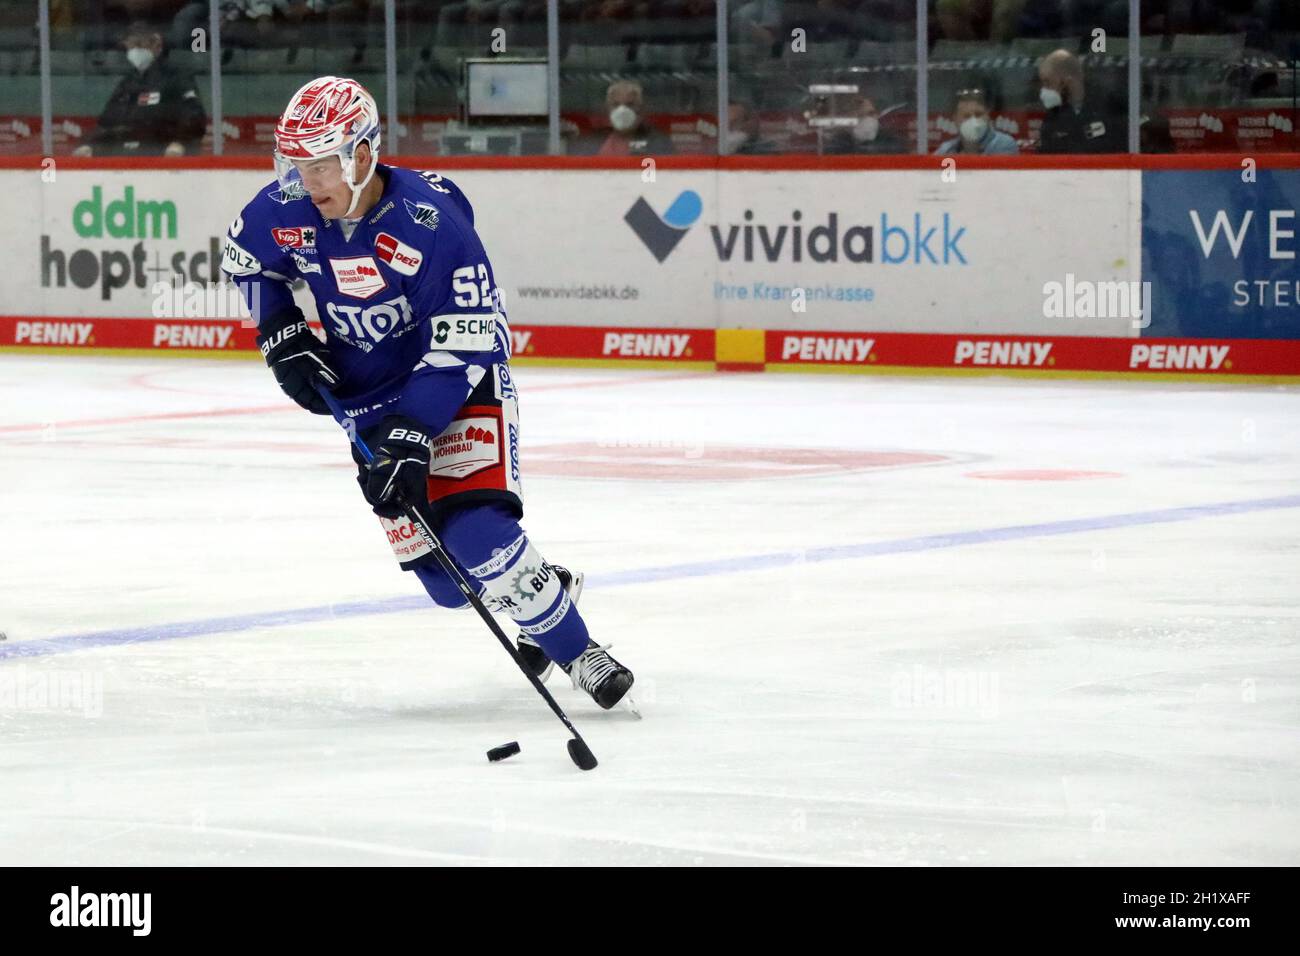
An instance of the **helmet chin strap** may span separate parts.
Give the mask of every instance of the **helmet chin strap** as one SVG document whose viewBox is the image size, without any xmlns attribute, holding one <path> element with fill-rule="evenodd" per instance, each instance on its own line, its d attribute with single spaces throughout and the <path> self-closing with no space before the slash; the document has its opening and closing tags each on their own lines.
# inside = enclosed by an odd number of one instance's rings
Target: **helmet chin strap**
<svg viewBox="0 0 1300 956">
<path fill-rule="evenodd" d="M 373 151 L 370 151 L 371 161 L 369 169 L 363 180 L 358 184 L 354 184 L 353 177 L 355 166 L 355 158 L 347 162 L 344 167 L 344 179 L 351 189 L 352 195 L 352 201 L 342 218 L 349 218 L 357 206 L 363 192 L 375 173 L 377 166 Z"/>
</svg>

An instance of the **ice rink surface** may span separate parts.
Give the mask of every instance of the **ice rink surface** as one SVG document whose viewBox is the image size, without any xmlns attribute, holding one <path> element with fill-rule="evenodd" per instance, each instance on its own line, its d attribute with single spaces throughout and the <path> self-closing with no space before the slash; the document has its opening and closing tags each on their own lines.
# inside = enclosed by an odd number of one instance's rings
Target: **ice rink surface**
<svg viewBox="0 0 1300 956">
<path fill-rule="evenodd" d="M 359 493 L 340 429 L 289 404 L 260 362 L 1 355 L 0 369 L 0 864 L 1002 864 L 1300 864 L 1300 390 L 1263 386 L 519 368 L 528 531 L 548 558 L 588 573 L 581 606 L 594 635 L 635 671 L 643 720 L 599 709 L 558 674 L 549 683 L 602 762 L 586 775 L 569 763 L 561 728 L 472 613 L 437 610 L 396 563 Z M 484 751 L 515 739 L 523 753 L 491 765 Z"/>
</svg>

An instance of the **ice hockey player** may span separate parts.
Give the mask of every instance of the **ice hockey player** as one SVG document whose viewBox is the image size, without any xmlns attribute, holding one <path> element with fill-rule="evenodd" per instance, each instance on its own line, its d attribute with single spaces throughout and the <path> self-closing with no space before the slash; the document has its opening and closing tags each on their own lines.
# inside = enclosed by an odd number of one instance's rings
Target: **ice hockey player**
<svg viewBox="0 0 1300 956">
<path fill-rule="evenodd" d="M 518 650 L 543 680 L 555 661 L 603 708 L 613 708 L 633 685 L 633 674 L 593 641 L 576 606 L 583 578 L 545 560 L 518 524 L 523 515 L 519 467 L 518 397 L 509 366 L 511 336 L 491 265 L 474 227 L 473 208 L 458 187 L 440 175 L 379 164 L 380 123 L 373 97 L 354 80 L 329 76 L 310 81 L 294 94 L 275 128 L 276 181 L 261 189 L 234 220 L 225 239 L 222 268 L 240 287 L 258 325 L 258 345 L 284 393 L 310 412 L 329 414 L 316 383 L 330 388 L 375 456 L 368 466 L 356 454 L 361 490 L 380 520 L 402 568 L 413 571 L 436 604 L 453 609 L 469 605 L 398 506 L 399 498 L 427 501 L 436 534 L 490 609 L 506 613 L 519 625 Z M 310 288 L 326 335 L 321 342 L 294 301 L 290 284 L 300 277 Z"/>
</svg>

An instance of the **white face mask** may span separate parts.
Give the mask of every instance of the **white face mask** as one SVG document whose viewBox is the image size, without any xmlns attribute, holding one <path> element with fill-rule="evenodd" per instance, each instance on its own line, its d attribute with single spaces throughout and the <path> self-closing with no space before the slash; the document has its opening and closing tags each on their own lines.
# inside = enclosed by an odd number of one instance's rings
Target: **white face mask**
<svg viewBox="0 0 1300 956">
<path fill-rule="evenodd" d="M 872 116 L 866 116 L 859 119 L 853 130 L 853 138 L 858 142 L 866 142 L 873 141 L 877 138 L 879 130 L 879 121 L 878 117 Z"/>
<path fill-rule="evenodd" d="M 988 117 L 980 116 L 970 116 L 961 123 L 959 128 L 962 138 L 971 142 L 978 142 L 983 139 L 989 129 Z"/>
<path fill-rule="evenodd" d="M 734 152 L 744 145 L 749 139 L 749 135 L 747 132 L 738 130 L 730 130 L 728 137 L 728 145 L 727 152 L 731 153 Z"/>
<path fill-rule="evenodd" d="M 1063 104 L 1063 100 L 1062 95 L 1057 91 L 1043 86 L 1040 91 L 1040 99 L 1044 107 L 1049 110 L 1059 107 Z"/>
<path fill-rule="evenodd" d="M 139 47 L 132 47 L 126 50 L 126 57 L 131 64 L 137 71 L 142 72 L 148 69 L 155 59 L 155 55 L 150 49 Z"/>
<path fill-rule="evenodd" d="M 637 111 L 629 106 L 622 104 L 611 109 L 609 116 L 612 127 L 619 132 L 628 132 L 636 127 L 638 120 Z"/>
</svg>

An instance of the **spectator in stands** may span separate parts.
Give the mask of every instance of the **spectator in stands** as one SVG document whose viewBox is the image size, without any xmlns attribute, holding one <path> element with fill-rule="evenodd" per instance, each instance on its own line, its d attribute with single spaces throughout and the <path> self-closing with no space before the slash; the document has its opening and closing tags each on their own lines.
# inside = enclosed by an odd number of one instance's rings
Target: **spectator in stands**
<svg viewBox="0 0 1300 956">
<path fill-rule="evenodd" d="M 665 18 L 680 19 L 716 18 L 716 0 L 662 0 L 656 5 L 656 11 L 662 11 L 659 15 Z"/>
<path fill-rule="evenodd" d="M 1020 19 L 1028 0 L 938 0 L 933 3 L 935 18 L 942 36 L 947 39 L 968 41 L 988 39 L 998 43 L 1006 43 L 1021 34 Z M 1051 0 L 1059 4 L 1060 0 Z"/>
<path fill-rule="evenodd" d="M 496 25 L 506 0 L 463 0 L 447 4 L 439 11 L 437 20 L 440 37 L 449 35 L 446 31 L 451 24 L 483 24 Z"/>
<path fill-rule="evenodd" d="M 845 129 L 837 129 L 826 138 L 823 150 L 824 154 L 857 154 L 874 155 L 903 153 L 907 151 L 902 141 L 891 132 L 881 128 L 878 110 L 874 101 L 866 95 L 858 95 L 852 109 L 852 114 L 856 119 L 855 126 Z"/>
<path fill-rule="evenodd" d="M 759 115 L 747 102 L 735 101 L 729 104 L 728 113 L 729 139 L 726 152 L 735 155 L 771 155 L 780 152 L 775 144 L 762 138 Z"/>
<path fill-rule="evenodd" d="M 816 5 L 791 15 L 790 26 L 806 29 L 808 40 L 815 42 L 832 42 L 845 40 L 859 36 L 862 13 L 859 9 L 859 0 L 817 0 Z M 784 36 L 789 36 L 788 30 Z"/>
<path fill-rule="evenodd" d="M 741 42 L 750 42 L 762 47 L 772 47 L 781 36 L 782 18 L 781 3 L 777 0 L 748 0 L 738 3 L 731 17 L 734 37 Z"/>
<path fill-rule="evenodd" d="M 860 0 L 855 22 L 855 33 L 860 37 L 875 42 L 906 41 L 915 42 L 916 14 L 914 0 Z"/>
<path fill-rule="evenodd" d="M 1085 101 L 1084 71 L 1079 56 L 1060 48 L 1040 60 L 1039 73 L 1041 86 L 1040 97 L 1047 111 L 1041 127 L 1039 149 L 1043 153 L 1096 153 L 1123 152 L 1127 150 L 1127 131 L 1123 113 L 1108 106 Z"/>
<path fill-rule="evenodd" d="M 1015 139 L 993 128 L 986 104 L 985 95 L 981 89 L 960 90 L 956 97 L 956 107 L 952 118 L 958 129 L 959 135 L 942 143 L 936 151 L 942 155 L 965 154 L 998 155 L 1014 155 L 1020 151 Z"/>
<path fill-rule="evenodd" d="M 676 152 L 670 139 L 645 121 L 642 85 L 634 80 L 618 80 L 608 87 L 606 99 L 609 121 L 609 132 L 601 130 L 580 142 L 577 152 L 603 156 L 666 155 Z"/>
<path fill-rule="evenodd" d="M 223 52 L 228 63 L 230 51 L 236 48 L 250 48 L 280 44 L 298 46 L 300 28 L 312 20 L 328 13 L 331 18 L 346 12 L 355 2 L 364 5 L 365 0 L 217 0 L 220 9 Z M 195 29 L 208 30 L 210 21 L 208 0 L 192 0 L 183 5 L 173 20 L 167 35 L 167 47 L 177 49 L 191 49 Z"/>
<path fill-rule="evenodd" d="M 500 23 L 505 26 L 524 21 L 545 19 L 547 7 L 547 0 L 505 0 L 500 9 L 499 16 Z M 567 5 L 562 2 L 561 11 Z"/>
<path fill-rule="evenodd" d="M 196 152 L 204 133 L 206 115 L 191 76 L 175 70 L 168 64 L 161 33 L 147 24 L 137 23 L 128 28 L 124 41 L 131 70 L 113 90 L 90 142 L 74 150 L 74 155 L 155 155 L 176 156 Z"/>
</svg>

